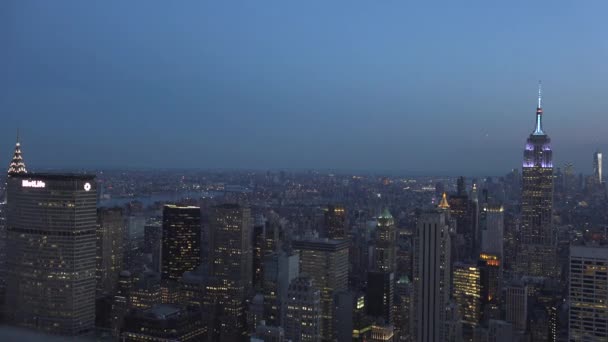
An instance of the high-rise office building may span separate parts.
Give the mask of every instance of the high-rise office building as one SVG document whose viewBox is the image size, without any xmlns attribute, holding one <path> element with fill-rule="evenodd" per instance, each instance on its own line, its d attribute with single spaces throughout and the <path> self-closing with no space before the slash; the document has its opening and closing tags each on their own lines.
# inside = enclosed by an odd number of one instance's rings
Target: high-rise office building
<svg viewBox="0 0 608 342">
<path fill-rule="evenodd" d="M 476 237 L 478 228 L 478 222 L 477 203 L 471 200 L 464 189 L 460 189 L 456 195 L 450 195 L 449 204 L 451 218 L 456 221 L 456 239 L 452 244 L 452 254 L 453 260 L 465 260 L 471 257 L 479 247 L 476 245 L 477 241 Z M 460 188 L 464 186 L 464 181 L 458 184 Z"/>
<path fill-rule="evenodd" d="M 308 276 L 301 276 L 291 281 L 288 290 L 288 294 L 287 309 L 285 323 L 285 337 L 295 342 L 317 342 L 321 341 L 321 295 L 318 286 L 314 286 L 314 280 Z"/>
<path fill-rule="evenodd" d="M 6 192 L 1 190 L 0 195 L 0 296 L 4 297 L 5 293 L 6 281 L 6 240 L 7 236 L 6 225 L 6 205 L 5 201 Z M 26 167 L 23 159 L 19 135 L 18 133 L 17 136 L 13 157 L 9 165 L 8 172 L 8 176 L 27 173 Z"/>
<path fill-rule="evenodd" d="M 144 240 L 143 253 L 148 254 L 151 258 L 151 267 L 154 272 L 161 272 L 161 261 L 162 239 L 162 222 L 158 220 L 152 220 L 147 222 L 144 228 Z"/>
<path fill-rule="evenodd" d="M 56 334 L 75 335 L 87 333 L 94 328 L 95 318 L 96 225 L 96 209 L 97 201 L 94 176 L 63 174 L 37 174 L 13 173 L 8 178 L 7 201 L 7 305 L 11 320 L 15 324 Z"/>
<path fill-rule="evenodd" d="M 501 295 L 502 283 L 502 259 L 497 255 L 486 253 L 481 253 L 479 257 L 477 265 L 480 269 L 481 275 L 481 298 L 484 305 L 491 303 L 497 303 Z"/>
<path fill-rule="evenodd" d="M 400 341 L 410 341 L 411 334 L 410 330 L 411 308 L 413 285 L 407 276 L 403 275 L 395 282 L 395 300 L 393 317 L 396 335 L 398 336 Z"/>
<path fill-rule="evenodd" d="M 444 331 L 446 320 L 445 316 L 450 294 L 450 240 L 448 220 L 449 211 L 444 209 L 425 213 L 419 216 L 414 243 L 415 247 L 414 262 L 414 289 L 412 299 L 413 307 L 411 329 L 416 342 L 437 342 L 445 340 Z"/>
<path fill-rule="evenodd" d="M 116 291 L 112 298 L 112 305 L 111 310 L 110 325 L 112 336 L 116 338 L 120 336 L 120 332 L 124 322 L 124 317 L 128 311 L 130 305 L 129 298 L 133 283 L 130 271 L 122 271 L 119 275 Z"/>
<path fill-rule="evenodd" d="M 504 254 L 503 252 L 504 230 L 504 207 L 501 205 L 487 205 L 482 209 L 485 213 L 485 224 L 482 231 L 481 230 L 482 236 L 481 252 L 490 254 L 497 255 L 502 259 Z"/>
<path fill-rule="evenodd" d="M 212 208 L 210 216 L 210 271 L 213 278 L 207 287 L 208 297 L 215 314 L 215 319 L 210 328 L 213 337 L 217 340 L 240 340 L 246 332 L 245 301 L 247 295 L 252 286 L 252 253 L 251 238 L 252 220 L 250 208 L 235 204 L 222 204 Z"/>
<path fill-rule="evenodd" d="M 118 277 L 123 268 L 123 241 L 125 226 L 122 208 L 100 208 L 97 212 L 97 245 L 96 266 L 97 290 L 98 294 L 112 294 L 118 283 Z"/>
<path fill-rule="evenodd" d="M 201 236 L 200 207 L 190 206 L 165 205 L 163 209 L 162 251 L 161 253 L 162 257 L 161 274 L 163 280 L 172 280 L 177 281 L 185 272 L 194 270 L 200 265 L 201 261 L 201 247 L 200 249 Z"/>
<path fill-rule="evenodd" d="M 602 158 L 602 154 L 603 153 L 598 150 L 596 150 L 594 154 L 593 169 L 593 174 L 595 183 L 600 184 L 604 183 L 603 182 L 603 171 Z"/>
<path fill-rule="evenodd" d="M 266 321 L 271 324 L 278 325 L 283 325 L 286 310 L 287 294 L 287 290 L 289 285 L 292 280 L 299 276 L 299 262 L 300 258 L 298 253 L 289 253 L 283 251 L 266 255 L 264 259 L 264 271 L 262 292 L 264 296 L 265 310 L 267 316 Z"/>
<path fill-rule="evenodd" d="M 569 317 L 569 341 L 608 341 L 608 246 L 570 246 L 570 264 L 569 297 L 570 302 Z"/>
<path fill-rule="evenodd" d="M 453 270 L 452 281 L 453 300 L 458 304 L 462 321 L 463 336 L 465 341 L 472 341 L 475 329 L 481 321 L 482 311 L 482 296 L 481 269 L 476 265 L 467 264 L 459 262 L 455 262 L 452 267 Z"/>
<path fill-rule="evenodd" d="M 395 286 L 394 272 L 368 272 L 366 295 L 367 302 L 366 306 L 368 315 L 378 319 L 385 323 L 393 323 L 394 286 Z"/>
<path fill-rule="evenodd" d="M 543 129 L 542 124 L 543 111 L 541 103 L 541 94 L 539 86 L 538 106 L 536 112 L 536 125 L 534 130 L 530 135 L 525 146 L 522 173 L 523 182 L 522 197 L 522 213 L 520 235 L 521 242 L 516 259 L 516 273 L 533 276 L 554 276 L 558 275 L 556 244 L 552 223 L 553 197 L 553 167 L 551 141 Z"/>
<path fill-rule="evenodd" d="M 300 273 L 308 275 L 313 279 L 314 283 L 321 291 L 321 332 L 322 340 L 332 340 L 335 338 L 334 319 L 334 295 L 340 291 L 348 290 L 348 266 L 349 268 L 348 256 L 349 242 L 345 240 L 312 239 L 310 240 L 296 240 L 292 242 L 293 249 L 300 252 Z"/>
<path fill-rule="evenodd" d="M 328 239 L 343 239 L 347 238 L 346 225 L 346 212 L 343 206 L 329 205 L 325 210 L 324 217 L 325 227 Z"/>
<path fill-rule="evenodd" d="M 519 331 L 525 331 L 527 326 L 528 310 L 528 286 L 521 284 L 514 284 L 514 285 L 506 287 L 505 291 L 506 293 L 505 309 L 506 313 L 506 321 L 513 324 L 514 328 Z"/>
<path fill-rule="evenodd" d="M 263 260 L 266 253 L 265 246 L 265 220 L 263 216 L 257 216 L 254 221 L 252 239 L 252 277 L 253 275 L 252 282 L 253 286 L 258 290 L 262 287 L 263 270 Z"/>
<path fill-rule="evenodd" d="M 250 208 L 236 204 L 225 204 L 212 207 L 210 237 L 211 246 L 210 250 L 211 256 L 211 271 L 212 275 L 219 278 L 236 282 L 247 288 L 251 288 L 252 278 L 252 249 L 250 236 L 252 220 Z"/>
<path fill-rule="evenodd" d="M 127 209 L 132 213 L 126 217 L 125 222 L 126 227 L 123 239 L 124 244 L 123 248 L 124 258 L 123 264 L 125 269 L 129 270 L 135 273 L 144 272 L 143 263 L 140 262 L 143 256 L 143 248 L 145 219 L 135 207 Z"/>
<path fill-rule="evenodd" d="M 393 272 L 395 268 L 396 256 L 396 250 L 395 246 L 397 238 L 396 237 L 396 230 L 393 217 L 389 211 L 386 208 L 377 219 L 375 244 L 374 253 L 374 263 L 372 269 L 378 272 Z"/>
<path fill-rule="evenodd" d="M 392 311 L 394 299 L 394 272 L 396 264 L 396 230 L 393 217 L 386 208 L 377 219 L 375 236 L 374 255 L 372 270 L 368 272 L 367 283 L 367 311 L 369 315 L 377 318 L 381 318 L 383 322 L 388 324 L 393 322 Z"/>
</svg>

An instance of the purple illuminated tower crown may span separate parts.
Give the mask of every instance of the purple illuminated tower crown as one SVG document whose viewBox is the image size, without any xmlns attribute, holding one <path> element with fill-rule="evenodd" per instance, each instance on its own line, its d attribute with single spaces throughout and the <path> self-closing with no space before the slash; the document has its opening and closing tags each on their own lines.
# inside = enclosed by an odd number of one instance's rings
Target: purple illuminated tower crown
<svg viewBox="0 0 608 342">
<path fill-rule="evenodd" d="M 534 167 L 551 168 L 553 167 L 552 160 L 552 152 L 550 144 L 551 140 L 542 129 L 542 122 L 543 112 L 541 100 L 542 99 L 541 84 L 539 81 L 538 96 L 538 104 L 536 112 L 536 125 L 534 131 L 532 132 L 527 140 L 524 154 L 523 167 Z"/>
</svg>

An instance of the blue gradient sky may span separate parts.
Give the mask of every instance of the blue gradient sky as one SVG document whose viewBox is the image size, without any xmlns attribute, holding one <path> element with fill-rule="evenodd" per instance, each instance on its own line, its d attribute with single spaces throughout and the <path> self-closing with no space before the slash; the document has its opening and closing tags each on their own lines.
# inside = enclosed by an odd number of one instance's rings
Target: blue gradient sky
<svg viewBox="0 0 608 342">
<path fill-rule="evenodd" d="M 521 164 L 523 145 L 534 124 L 537 79 L 543 79 L 546 132 L 552 137 L 556 164 L 572 161 L 578 171 L 590 171 L 594 148 L 608 149 L 608 100 L 606 84 L 608 77 L 608 4 L 604 1 L 520 1 L 499 3 L 494 1 L 307 1 L 42 1 L 5 0 L 0 2 L 0 151 L 5 164 L 10 160 L 17 126 L 21 128 L 26 162 L 32 167 L 169 167 L 236 168 L 322 168 L 424 171 L 437 174 L 501 174 Z"/>
</svg>

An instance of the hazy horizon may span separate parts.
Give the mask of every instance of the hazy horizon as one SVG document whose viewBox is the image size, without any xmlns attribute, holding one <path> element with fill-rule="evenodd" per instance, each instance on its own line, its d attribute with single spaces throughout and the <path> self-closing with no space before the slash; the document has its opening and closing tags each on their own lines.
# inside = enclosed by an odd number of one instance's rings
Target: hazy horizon
<svg viewBox="0 0 608 342">
<path fill-rule="evenodd" d="M 6 1 L 0 4 L 0 35 L 5 49 L 0 61 L 0 110 L 3 119 L 0 128 L 0 165 L 9 165 L 17 129 L 21 131 L 25 163 L 32 168 L 115 168 L 310 169 L 368 170 L 458 175 L 501 175 L 521 165 L 524 144 L 534 125 L 537 81 L 543 80 L 544 128 L 552 140 L 556 168 L 572 161 L 577 172 L 590 173 L 595 149 L 608 150 L 605 83 L 608 46 L 603 36 L 608 26 L 604 18 L 608 5 L 598 1 L 580 3 L 530 2 L 497 4 L 482 2 L 435 4 L 391 2 L 321 2 L 207 3 L 203 2 L 113 1 L 91 4 L 75 1 Z"/>
</svg>

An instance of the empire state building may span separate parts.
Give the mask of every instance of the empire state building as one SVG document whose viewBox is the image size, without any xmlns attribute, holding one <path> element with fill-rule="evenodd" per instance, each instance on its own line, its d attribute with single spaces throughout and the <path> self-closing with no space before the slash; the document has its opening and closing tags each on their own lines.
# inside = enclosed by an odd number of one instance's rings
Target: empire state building
<svg viewBox="0 0 608 342">
<path fill-rule="evenodd" d="M 522 171 L 523 182 L 522 195 L 522 212 L 520 234 L 520 245 L 516 261 L 516 272 L 522 275 L 551 277 L 557 276 L 556 261 L 556 241 L 552 223 L 553 197 L 553 170 L 551 140 L 542 127 L 543 110 L 541 102 L 541 90 L 539 82 L 538 106 L 536 112 L 536 123 L 535 128 L 528 138 L 525 146 Z"/>
</svg>

